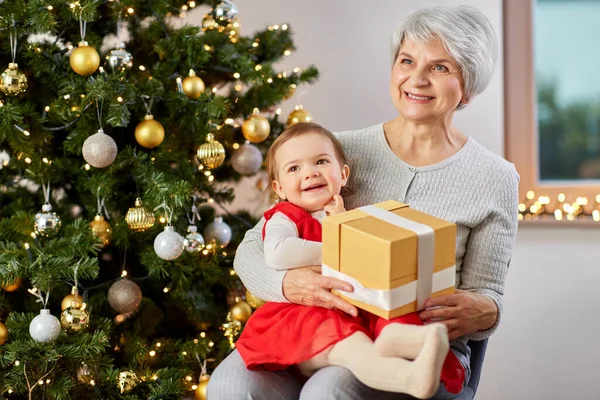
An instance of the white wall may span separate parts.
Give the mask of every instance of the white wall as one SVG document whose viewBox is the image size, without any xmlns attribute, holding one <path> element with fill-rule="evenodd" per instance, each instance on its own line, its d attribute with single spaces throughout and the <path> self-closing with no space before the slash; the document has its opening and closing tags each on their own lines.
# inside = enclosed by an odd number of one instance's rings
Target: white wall
<svg viewBox="0 0 600 400">
<path fill-rule="evenodd" d="M 596 360 L 600 357 L 600 347 L 594 343 L 595 331 L 600 325 L 596 318 L 600 313 L 599 296 L 595 295 L 600 276 L 600 270 L 593 261 L 600 259 L 600 230 L 529 228 L 520 229 L 506 288 L 504 321 L 490 342 L 478 398 L 482 400 L 534 400 L 595 399 L 598 373 Z M 396 24 L 412 9 L 423 2 L 412 0 L 380 0 L 374 1 L 352 0 L 237 0 L 243 35 L 272 24 L 289 23 L 295 34 L 296 52 L 279 65 L 283 70 L 315 64 L 322 74 L 317 84 L 298 88 L 309 92 L 302 97 L 303 106 L 312 113 L 314 120 L 333 130 L 355 129 L 393 118 L 395 111 L 389 101 L 388 86 L 390 65 L 389 36 Z M 501 62 L 490 87 L 469 106 L 456 115 L 456 123 L 463 132 L 473 137 L 492 151 L 503 154 L 503 83 Z M 489 17 L 501 38 L 502 14 L 502 0 L 437 0 L 439 4 L 476 6 Z M 255 178 L 250 178 L 240 186 L 234 207 L 258 207 L 247 203 L 256 199 Z M 202 9 L 190 15 L 190 19 L 200 22 Z M 294 104 L 289 101 L 283 105 L 284 117 Z"/>
</svg>

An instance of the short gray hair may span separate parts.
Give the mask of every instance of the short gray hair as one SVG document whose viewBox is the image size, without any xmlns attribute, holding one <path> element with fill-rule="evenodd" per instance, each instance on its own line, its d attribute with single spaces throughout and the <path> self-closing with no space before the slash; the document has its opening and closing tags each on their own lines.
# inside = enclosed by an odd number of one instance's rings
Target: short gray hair
<svg viewBox="0 0 600 400">
<path fill-rule="evenodd" d="M 475 8 L 467 6 L 450 7 L 438 6 L 426 6 L 411 13 L 395 31 L 392 37 L 392 63 L 395 62 L 403 42 L 407 37 L 418 42 L 425 42 L 438 37 L 459 67 L 464 81 L 464 91 L 468 97 L 473 97 L 483 92 L 490 82 L 494 72 L 498 49 L 497 39 L 494 29 L 486 16 Z M 458 108 L 462 108 L 465 104 L 461 104 Z"/>
</svg>

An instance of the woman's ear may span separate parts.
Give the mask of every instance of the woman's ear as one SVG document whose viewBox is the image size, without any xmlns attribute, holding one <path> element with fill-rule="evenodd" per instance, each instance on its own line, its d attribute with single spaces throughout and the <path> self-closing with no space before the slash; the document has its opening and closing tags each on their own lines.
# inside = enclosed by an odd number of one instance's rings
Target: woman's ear
<svg viewBox="0 0 600 400">
<path fill-rule="evenodd" d="M 346 185 L 349 177 L 350 171 L 350 170 L 348 165 L 344 164 L 344 165 L 341 172 L 342 186 L 342 187 Z"/>
<path fill-rule="evenodd" d="M 274 180 L 271 185 L 272 188 L 274 192 L 278 195 L 280 199 L 285 200 L 286 200 L 285 194 L 282 187 L 279 183 L 278 181 Z"/>
</svg>

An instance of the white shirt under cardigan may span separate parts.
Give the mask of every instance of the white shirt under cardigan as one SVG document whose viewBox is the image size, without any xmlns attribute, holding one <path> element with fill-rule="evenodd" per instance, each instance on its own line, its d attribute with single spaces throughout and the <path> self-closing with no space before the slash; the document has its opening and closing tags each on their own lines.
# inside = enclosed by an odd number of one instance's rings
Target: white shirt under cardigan
<svg viewBox="0 0 600 400">
<path fill-rule="evenodd" d="M 349 196 L 344 196 L 346 210 L 391 199 L 406 203 L 415 209 L 457 224 L 456 259 L 456 288 L 470 290 L 490 297 L 498 307 L 498 319 L 493 327 L 485 331 L 472 333 L 459 339 L 463 345 L 469 339 L 482 340 L 492 334 L 500 321 L 505 281 L 517 230 L 518 202 L 518 175 L 513 165 L 487 149 L 469 137 L 462 149 L 444 161 L 424 167 L 414 167 L 400 160 L 390 148 L 386 140 L 382 123 L 360 130 L 337 133 L 336 136 L 341 142 L 350 164 Z M 234 264 L 235 269 L 245 285 L 254 295 L 269 301 L 288 302 L 282 292 L 282 281 L 287 271 L 269 268 L 264 260 L 262 233 L 263 219 L 253 229 L 249 230 L 238 248 Z"/>
<path fill-rule="evenodd" d="M 266 224 L 264 242 L 264 253 L 266 265 L 271 268 L 282 271 L 304 266 L 321 265 L 322 255 L 322 243 L 299 238 L 298 226 L 282 212 L 275 212 Z M 325 210 L 311 213 L 311 216 L 321 222 L 326 215 Z"/>
</svg>

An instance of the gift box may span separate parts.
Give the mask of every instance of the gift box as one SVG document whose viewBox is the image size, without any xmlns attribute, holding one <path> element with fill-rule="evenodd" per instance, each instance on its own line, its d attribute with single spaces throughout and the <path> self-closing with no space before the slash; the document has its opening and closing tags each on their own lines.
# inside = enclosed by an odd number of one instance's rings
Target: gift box
<svg viewBox="0 0 600 400">
<path fill-rule="evenodd" d="M 323 275 L 330 276 L 349 282 L 354 288 L 354 292 L 334 292 L 356 306 L 386 319 L 398 317 L 424 308 L 426 298 L 454 293 L 455 277 L 456 225 L 452 223 L 412 209 L 407 205 L 394 200 L 358 208 L 325 218 L 322 223 L 323 265 Z"/>
</svg>

